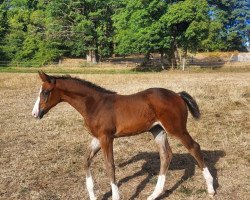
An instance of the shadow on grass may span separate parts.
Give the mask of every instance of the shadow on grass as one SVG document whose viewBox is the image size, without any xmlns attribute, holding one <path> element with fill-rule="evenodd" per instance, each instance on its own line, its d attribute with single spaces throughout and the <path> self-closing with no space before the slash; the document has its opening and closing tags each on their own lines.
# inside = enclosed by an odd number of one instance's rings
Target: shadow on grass
<svg viewBox="0 0 250 200">
<path fill-rule="evenodd" d="M 138 197 L 138 196 L 144 189 L 148 183 L 153 177 L 159 173 L 160 163 L 159 154 L 156 152 L 141 152 L 133 157 L 129 160 L 118 165 L 120 167 L 125 167 L 125 166 L 139 161 L 144 159 L 145 163 L 142 166 L 141 170 L 136 172 L 133 174 L 122 179 L 118 183 L 118 187 L 125 183 L 129 181 L 138 177 L 146 175 L 146 178 L 138 185 L 134 194 L 129 198 L 132 200 Z M 161 196 L 157 198 L 158 200 L 163 199 L 167 197 L 177 189 L 181 184 L 194 175 L 196 162 L 190 154 L 187 153 L 183 154 L 174 154 L 168 170 L 185 170 L 184 174 L 178 182 L 176 182 L 174 186 L 170 189 L 165 191 Z M 218 162 L 220 158 L 225 156 L 225 152 L 220 150 L 214 151 L 202 151 L 206 163 L 211 173 L 214 178 L 214 186 L 215 190 L 218 188 L 219 184 L 218 182 L 217 171 L 215 167 L 216 163 Z M 108 199 L 111 195 L 111 190 L 103 196 L 103 200 Z M 155 188 L 152 188 L 152 192 L 153 190 Z M 205 180 L 204 183 L 205 185 Z"/>
</svg>

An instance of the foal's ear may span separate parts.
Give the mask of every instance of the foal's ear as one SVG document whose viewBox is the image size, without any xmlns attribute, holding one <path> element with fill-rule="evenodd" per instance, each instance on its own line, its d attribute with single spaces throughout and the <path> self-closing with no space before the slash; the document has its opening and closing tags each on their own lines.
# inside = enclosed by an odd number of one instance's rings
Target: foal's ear
<svg viewBox="0 0 250 200">
<path fill-rule="evenodd" d="M 38 71 L 38 73 L 40 77 L 43 82 L 47 82 L 46 81 L 50 83 L 55 84 L 55 79 L 52 77 L 46 74 L 42 71 Z"/>
<path fill-rule="evenodd" d="M 49 76 L 42 71 L 38 71 L 38 73 L 40 77 L 43 82 L 49 81 Z"/>
</svg>

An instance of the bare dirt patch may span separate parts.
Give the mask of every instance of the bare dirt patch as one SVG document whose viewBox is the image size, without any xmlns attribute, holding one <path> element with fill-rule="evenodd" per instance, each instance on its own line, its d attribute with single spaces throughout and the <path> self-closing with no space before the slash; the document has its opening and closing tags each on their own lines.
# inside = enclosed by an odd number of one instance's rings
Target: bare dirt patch
<svg viewBox="0 0 250 200">
<path fill-rule="evenodd" d="M 85 175 L 83 169 L 83 159 L 91 138 L 83 126 L 82 117 L 72 108 L 68 105 L 63 103 L 54 108 L 41 120 L 34 120 L 30 114 L 40 86 L 40 81 L 36 74 L 0 74 L 0 199 L 88 199 L 87 192 L 85 188 Z M 151 87 L 164 87 L 178 92 L 184 90 L 196 98 L 202 112 L 202 118 L 198 122 L 189 117 L 188 127 L 193 138 L 200 143 L 206 160 L 215 178 L 215 185 L 217 189 L 216 199 L 241 199 L 246 200 L 250 197 L 249 188 L 249 142 L 250 118 L 249 114 L 250 96 L 250 73 L 182 73 L 169 72 L 165 73 L 114 75 L 77 75 L 77 77 L 86 79 L 109 89 L 117 91 L 122 94 L 130 94 Z M 119 187 L 122 199 L 144 199 L 151 194 L 155 186 L 159 169 L 159 158 L 156 146 L 151 135 L 146 133 L 137 136 L 117 139 L 114 144 L 116 172 Z M 201 172 L 187 151 L 175 138 L 168 137 L 174 154 L 167 177 L 167 181 L 165 186 L 166 192 L 158 199 L 209 199 Z M 92 165 L 92 170 L 95 183 L 95 189 L 98 199 L 111 199 L 109 182 L 104 169 L 102 154 L 98 154 Z"/>
</svg>

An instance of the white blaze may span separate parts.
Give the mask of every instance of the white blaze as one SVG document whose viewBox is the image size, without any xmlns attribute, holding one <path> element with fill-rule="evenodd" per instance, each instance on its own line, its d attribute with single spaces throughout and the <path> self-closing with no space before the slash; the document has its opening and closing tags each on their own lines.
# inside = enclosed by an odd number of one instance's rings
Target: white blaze
<svg viewBox="0 0 250 200">
<path fill-rule="evenodd" d="M 39 109 L 40 98 L 40 94 L 42 90 L 42 87 L 41 87 L 39 92 L 38 97 L 33 108 L 32 112 L 32 116 L 36 118 L 38 117 Z"/>
</svg>

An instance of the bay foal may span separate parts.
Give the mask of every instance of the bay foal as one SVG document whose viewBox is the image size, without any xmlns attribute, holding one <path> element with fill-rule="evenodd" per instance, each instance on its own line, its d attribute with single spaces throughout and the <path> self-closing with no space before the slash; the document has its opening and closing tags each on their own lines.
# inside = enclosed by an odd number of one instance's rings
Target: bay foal
<svg viewBox="0 0 250 200">
<path fill-rule="evenodd" d="M 118 188 L 116 184 L 113 151 L 113 142 L 114 138 L 139 134 L 148 131 L 152 133 L 159 148 L 160 160 L 160 171 L 155 189 L 148 199 L 151 200 L 155 199 L 163 192 L 166 175 L 172 156 L 171 150 L 167 140 L 166 133 L 173 135 L 187 148 L 190 153 L 196 160 L 200 169 L 202 170 L 206 182 L 209 195 L 213 196 L 215 192 L 213 186 L 213 179 L 209 171 L 204 162 L 199 144 L 192 139 L 186 128 L 188 108 L 194 118 L 199 118 L 200 114 L 198 106 L 194 100 L 188 93 L 184 92 L 177 93 L 163 88 L 152 88 L 130 95 L 120 95 L 112 91 L 107 90 L 87 81 L 68 76 L 62 77 L 49 76 L 43 72 L 39 72 L 39 76 L 43 82 L 39 92 L 39 95 L 33 109 L 32 114 L 35 118 L 41 119 L 49 110 L 60 102 L 67 102 L 72 106 L 83 116 L 85 123 L 93 137 L 88 154 L 86 158 L 85 168 L 86 172 L 86 186 L 91 200 L 97 199 L 94 193 L 94 185 L 90 170 L 90 165 L 93 158 L 101 148 L 104 156 L 105 166 L 110 180 L 112 191 L 112 199 L 116 200 L 120 199 Z"/>
</svg>

